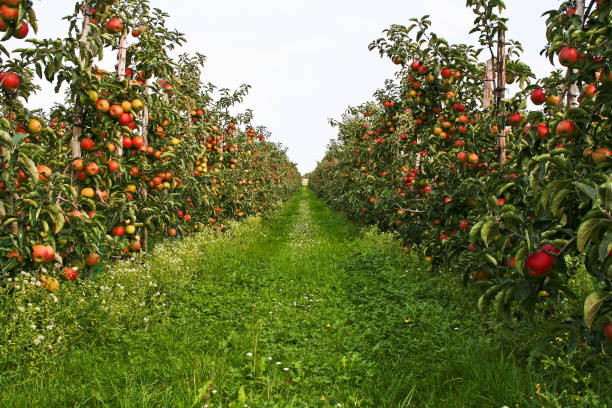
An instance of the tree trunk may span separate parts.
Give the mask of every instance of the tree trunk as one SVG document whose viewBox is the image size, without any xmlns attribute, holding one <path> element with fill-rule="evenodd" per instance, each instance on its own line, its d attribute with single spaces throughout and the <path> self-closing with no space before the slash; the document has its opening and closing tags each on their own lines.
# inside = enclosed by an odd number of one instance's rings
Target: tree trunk
<svg viewBox="0 0 612 408">
<path fill-rule="evenodd" d="M 497 64 L 497 73 L 496 104 L 496 109 L 498 116 L 504 115 L 504 113 L 500 111 L 500 104 L 505 95 L 506 73 L 506 61 L 505 38 L 505 31 L 501 29 L 498 33 Z M 506 159 L 506 134 L 505 129 L 498 129 L 497 137 L 498 159 L 500 167 L 504 166 Z"/>
</svg>

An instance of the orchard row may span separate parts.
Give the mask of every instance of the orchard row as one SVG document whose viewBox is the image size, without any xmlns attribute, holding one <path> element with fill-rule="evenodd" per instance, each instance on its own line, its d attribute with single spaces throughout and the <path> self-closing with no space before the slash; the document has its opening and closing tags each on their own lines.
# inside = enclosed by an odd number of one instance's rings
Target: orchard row
<svg viewBox="0 0 612 408">
<path fill-rule="evenodd" d="M 2 61 L 0 139 L 0 276 L 10 277 L 23 270 L 42 272 L 43 286 L 52 291 L 58 290 L 60 278 L 72 279 L 94 275 L 102 257 L 111 260 L 145 251 L 158 239 L 188 234 L 207 226 L 223 229 L 226 220 L 261 214 L 292 193 L 301 182 L 296 166 L 287 159 L 284 148 L 267 140 L 267 129 L 252 125 L 252 113 L 231 114 L 229 110 L 247 94 L 248 86 L 233 92 L 202 83 L 200 79 L 204 56 L 182 54 L 174 58 L 168 51 L 180 47 L 185 41 L 183 35 L 165 27 L 165 13 L 140 0 L 90 1 L 76 3 L 74 14 L 68 17 L 70 28 L 65 38 L 27 40 L 12 58 Z M 35 15 L 28 0 L 1 0 L 0 5 L 0 29 L 19 39 L 29 23 L 35 27 Z M 42 110 L 26 106 L 27 98 L 37 92 L 36 77 L 56 84 L 56 91 L 66 88 L 66 103 L 55 105 L 48 116 Z M 114 55 L 116 51 L 118 63 L 111 73 L 97 67 L 106 54 Z"/>
<path fill-rule="evenodd" d="M 547 12 L 547 56 L 561 68 L 537 81 L 528 66 L 519 60 L 521 44 L 505 39 L 505 19 L 495 13 L 505 8 L 501 1 L 466 1 L 476 15 L 474 31 L 480 36 L 480 47 L 453 45 L 431 32 L 428 18 L 413 19 L 410 27 L 394 25 L 369 47 L 400 66 L 396 81 L 390 81 L 375 95 L 377 101 L 350 108 L 337 124 L 339 135 L 309 178 L 311 187 L 335 208 L 362 222 L 398 232 L 406 251 L 419 246 L 436 269 L 450 269 L 460 275 L 464 284 L 481 289 L 478 307 L 483 311 L 492 306 L 509 325 L 520 325 L 545 309 L 579 336 L 586 336 L 599 348 L 605 336 L 612 341 L 612 93 L 612 7 L 610 1 L 563 3 L 560 9 Z M 590 294 L 576 294 L 570 282 L 579 268 L 586 268 L 594 283 Z M 566 308 L 566 300 L 584 297 L 584 313 Z M 510 97 L 506 96 L 509 85 L 519 90 Z M 578 268 L 568 265 L 568 259 L 580 260 Z M 529 100 L 535 108 L 527 109 Z"/>
</svg>

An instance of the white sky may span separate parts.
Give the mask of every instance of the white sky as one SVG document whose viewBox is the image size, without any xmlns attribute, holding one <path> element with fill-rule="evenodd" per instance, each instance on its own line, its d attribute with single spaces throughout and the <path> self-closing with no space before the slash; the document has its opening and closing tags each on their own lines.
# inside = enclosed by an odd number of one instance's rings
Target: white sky
<svg viewBox="0 0 612 408">
<path fill-rule="evenodd" d="M 475 35 L 468 36 L 474 17 L 463 0 L 411 1 L 386 0 L 380 3 L 361 0 L 227 0 L 218 2 L 191 0 L 150 0 L 151 5 L 171 14 L 166 26 L 186 34 L 187 41 L 184 50 L 188 52 L 198 51 L 208 56 L 203 79 L 221 87 L 236 88 L 244 82 L 253 86 L 241 109 L 254 109 L 255 124 L 267 126 L 273 135 L 271 139 L 287 146 L 290 159 L 298 163 L 301 173 L 311 171 L 322 157 L 330 139 L 335 138 L 337 132 L 328 125 L 328 118 L 338 118 L 349 105 L 357 105 L 370 99 L 374 91 L 383 85 L 385 79 L 392 78 L 396 67 L 387 59 L 381 60 L 377 53 L 368 51 L 367 44 L 381 36 L 382 30 L 393 24 L 409 24 L 408 18 L 431 14 L 432 30 L 452 43 L 474 43 L 477 39 Z M 561 0 L 505 0 L 508 11 L 504 14 L 510 18 L 507 38 L 519 40 L 526 50 L 523 59 L 540 78 L 552 69 L 547 59 L 538 54 L 546 43 L 543 12 L 557 7 Z M 73 11 L 75 2 L 71 0 L 34 0 L 34 7 L 38 15 L 40 29 L 37 38 L 64 37 L 68 24 L 60 19 Z M 51 86 L 45 86 L 40 94 L 30 99 L 30 108 L 48 108 L 56 101 L 61 101 L 63 95 L 54 95 Z M 22 46 L 19 40 L 10 40 L 8 46 Z"/>
</svg>

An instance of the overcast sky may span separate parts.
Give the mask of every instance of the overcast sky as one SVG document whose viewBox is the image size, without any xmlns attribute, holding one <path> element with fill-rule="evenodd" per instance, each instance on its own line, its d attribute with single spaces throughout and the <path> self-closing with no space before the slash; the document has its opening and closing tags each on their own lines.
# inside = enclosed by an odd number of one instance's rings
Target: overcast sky
<svg viewBox="0 0 612 408">
<path fill-rule="evenodd" d="M 328 119 L 339 117 L 349 105 L 357 105 L 370 99 L 374 91 L 382 86 L 385 79 L 392 78 L 396 67 L 387 59 L 381 60 L 377 53 L 368 51 L 367 46 L 373 40 L 380 37 L 383 29 L 393 24 L 409 25 L 409 18 L 430 14 L 433 31 L 453 43 L 474 43 L 477 37 L 468 35 L 474 18 L 463 0 L 418 1 L 414 0 L 387 0 L 380 3 L 361 0 L 228 0 L 216 2 L 193 0 L 151 0 L 150 4 L 171 14 L 167 25 L 186 34 L 185 52 L 202 52 L 208 57 L 203 79 L 221 87 L 236 88 L 245 82 L 253 87 L 241 108 L 254 110 L 256 124 L 266 125 L 273 135 L 271 139 L 287 146 L 290 159 L 298 163 L 299 170 L 304 173 L 312 170 L 323 156 L 327 143 L 336 136 L 335 129 L 329 126 Z M 506 16 L 510 18 L 508 38 L 520 41 L 525 49 L 524 61 L 541 77 L 553 68 L 539 53 L 545 44 L 545 27 L 542 13 L 558 6 L 560 0 L 506 0 Z M 75 2 L 71 0 L 34 1 L 34 7 L 39 17 L 39 38 L 64 37 L 68 26 L 60 18 L 73 12 Z M 45 86 L 42 93 L 31 99 L 30 107 L 48 108 L 56 101 L 61 101 L 61 95 L 54 95 L 51 87 Z"/>
</svg>

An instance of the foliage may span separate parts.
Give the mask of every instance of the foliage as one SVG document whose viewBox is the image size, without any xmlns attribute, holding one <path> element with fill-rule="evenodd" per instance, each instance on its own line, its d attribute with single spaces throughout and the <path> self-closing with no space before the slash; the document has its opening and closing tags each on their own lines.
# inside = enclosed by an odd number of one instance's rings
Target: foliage
<svg viewBox="0 0 612 408">
<path fill-rule="evenodd" d="M 436 270 L 452 269 L 466 285 L 476 287 L 482 292 L 477 305 L 483 312 L 491 306 L 510 327 L 518 327 L 533 319 L 542 305 L 560 311 L 564 301 L 584 301 L 584 314 L 554 314 L 559 323 L 579 337 L 586 336 L 598 351 L 607 344 L 603 332 L 605 324 L 612 321 L 612 150 L 611 130 L 612 98 L 612 54 L 610 46 L 610 1 L 589 2 L 583 23 L 570 1 L 547 13 L 547 46 L 544 51 L 552 60 L 563 52 L 562 64 L 569 67 L 565 76 L 559 70 L 536 82 L 529 68 L 519 60 L 521 45 L 509 39 L 501 43 L 497 34 L 505 30 L 505 19 L 497 14 L 505 9 L 502 1 L 467 1 L 477 15 L 473 32 L 479 33 L 480 47 L 450 44 L 429 30 L 430 18 L 412 19 L 409 27 L 394 25 L 369 46 L 398 65 L 397 81 L 389 81 L 375 94 L 376 100 L 348 110 L 340 122 L 331 122 L 339 127 L 338 141 L 331 143 L 325 157 L 309 177 L 309 185 L 335 208 L 362 222 L 398 232 L 406 251 L 420 246 Z M 506 83 L 519 83 L 518 92 L 506 99 L 501 88 L 492 89 L 493 103 L 485 107 L 483 85 L 487 76 L 482 57 L 491 58 L 494 73 L 504 74 L 498 47 L 506 47 Z M 568 284 L 581 266 L 568 266 L 567 259 L 574 259 L 584 253 L 584 266 L 594 282 L 594 294 L 579 299 Z M 571 101 L 572 83 L 581 91 L 577 104 Z M 528 98 L 543 109 L 527 110 Z M 568 97 L 570 104 L 561 103 Z"/>
<path fill-rule="evenodd" d="M 183 35 L 166 27 L 166 14 L 158 9 L 151 9 L 148 2 L 131 0 L 76 3 L 74 13 L 66 18 L 71 25 L 66 38 L 26 40 L 29 46 L 16 50 L 17 57 L 3 62 L 4 72 L 11 71 L 20 78 L 18 89 L 5 89 L 0 96 L 0 105 L 5 113 L 0 123 L 0 277 L 16 277 L 21 270 L 39 273 L 44 264 L 48 276 L 61 277 L 67 267 L 82 277 L 93 276 L 98 269 L 96 258 L 115 259 L 147 251 L 151 241 L 188 234 L 210 224 L 222 230 L 229 219 L 262 214 L 297 188 L 300 178 L 295 165 L 288 161 L 283 147 L 265 140 L 264 134 L 252 122 L 252 113 L 231 115 L 229 108 L 242 101 L 249 88 L 245 85 L 234 93 L 222 89 L 217 101 L 214 86 L 202 84 L 201 75 L 205 58 L 202 54 L 171 56 L 170 52 L 186 43 Z M 57 92 L 66 85 L 67 95 L 65 104 L 55 106 L 48 116 L 43 112 L 26 107 L 27 97 L 37 91 L 35 76 L 55 84 Z M 118 51 L 118 63 L 114 73 L 95 67 L 109 51 Z M 36 245 L 45 246 L 48 257 L 36 260 Z M 136 42 L 128 43 L 129 32 Z"/>
</svg>

